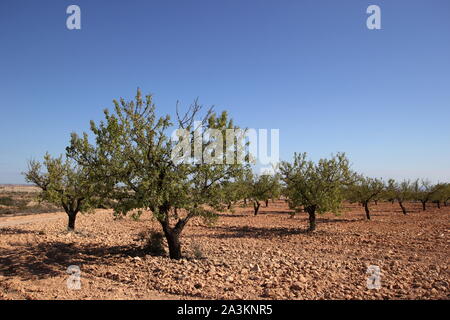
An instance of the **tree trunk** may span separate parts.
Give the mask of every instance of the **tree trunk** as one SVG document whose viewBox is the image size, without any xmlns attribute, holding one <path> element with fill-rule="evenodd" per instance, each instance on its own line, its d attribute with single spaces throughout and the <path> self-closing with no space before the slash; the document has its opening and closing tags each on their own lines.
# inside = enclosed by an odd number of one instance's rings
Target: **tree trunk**
<svg viewBox="0 0 450 320">
<path fill-rule="evenodd" d="M 244 205 L 247 206 L 247 200 L 248 199 L 244 198 Z"/>
<path fill-rule="evenodd" d="M 269 202 L 268 198 L 266 201 L 265 199 L 265 206 L 268 207 Z"/>
<path fill-rule="evenodd" d="M 364 206 L 366 217 L 369 220 L 371 220 L 369 206 L 368 207 L 368 202 L 366 202 L 368 201 L 364 202 Z"/>
<path fill-rule="evenodd" d="M 308 213 L 309 217 L 309 225 L 308 232 L 313 232 L 316 228 L 316 216 L 315 212 L 316 208 L 313 206 L 305 208 L 305 211 Z"/>
<path fill-rule="evenodd" d="M 422 206 L 423 211 L 426 211 L 426 201 L 422 201 L 421 200 Z"/>
<path fill-rule="evenodd" d="M 437 201 L 437 208 L 440 209 L 441 208 L 440 201 Z"/>
<path fill-rule="evenodd" d="M 169 249 L 169 257 L 172 259 L 182 259 L 180 236 L 184 227 L 191 217 L 189 213 L 185 218 L 178 220 L 174 227 L 171 227 L 169 217 L 170 206 L 167 203 L 159 207 L 159 212 L 162 213 L 163 218 L 158 220 L 162 227 Z"/>
<path fill-rule="evenodd" d="M 253 203 L 254 207 L 254 213 L 255 217 L 257 215 L 261 204 L 257 201 L 256 201 Z"/>
<path fill-rule="evenodd" d="M 402 201 L 399 201 L 399 204 L 401 208 L 404 215 L 407 215 L 407 212 L 405 207 L 404 206 Z"/>
<path fill-rule="evenodd" d="M 68 215 L 68 230 L 70 231 L 74 231 L 75 229 L 75 225 L 76 217 L 77 213 L 71 212 L 72 213 L 67 213 Z"/>
<path fill-rule="evenodd" d="M 378 200 L 376 200 L 374 201 L 375 205 L 378 205 Z"/>
<path fill-rule="evenodd" d="M 232 205 L 231 201 L 229 204 L 228 202 L 227 209 L 230 210 L 232 206 Z"/>
<path fill-rule="evenodd" d="M 177 232 L 173 230 L 169 230 L 168 232 L 164 231 L 168 245 L 169 249 L 169 255 L 171 259 L 181 259 L 182 255 L 181 254 L 181 248 L 180 237 L 180 233 Z"/>
</svg>

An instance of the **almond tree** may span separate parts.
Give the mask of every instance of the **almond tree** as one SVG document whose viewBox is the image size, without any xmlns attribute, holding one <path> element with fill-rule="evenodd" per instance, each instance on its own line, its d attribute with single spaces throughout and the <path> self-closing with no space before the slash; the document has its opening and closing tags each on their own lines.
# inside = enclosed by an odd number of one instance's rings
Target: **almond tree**
<svg viewBox="0 0 450 320">
<path fill-rule="evenodd" d="M 444 206 L 447 206 L 448 204 L 449 199 L 450 201 L 450 183 L 447 183 L 445 188 L 443 200 Z"/>
<path fill-rule="evenodd" d="M 78 213 L 90 211 L 99 204 L 98 191 L 99 183 L 94 183 L 91 178 L 90 173 L 88 169 L 77 165 L 68 159 L 63 160 L 62 156 L 58 158 L 53 158 L 47 153 L 44 157 L 43 164 L 34 160 L 29 161 L 28 167 L 28 171 L 24 173 L 26 181 L 32 183 L 41 189 L 39 196 L 40 200 L 47 201 L 63 208 L 68 216 L 68 230 L 71 231 L 75 230 L 75 222 Z M 45 170 L 42 170 L 44 166 Z"/>
<path fill-rule="evenodd" d="M 233 181 L 225 181 L 222 185 L 220 190 L 221 192 L 221 196 L 222 200 L 225 204 L 228 210 L 232 211 L 233 209 L 233 205 L 237 203 L 241 199 L 241 195 L 239 185 L 237 182 Z"/>
<path fill-rule="evenodd" d="M 443 189 L 443 185 L 439 184 L 435 185 L 431 184 L 431 182 L 427 180 L 422 180 L 419 184 L 419 180 L 415 180 L 413 188 L 414 188 L 414 198 L 422 203 L 422 208 L 424 212 L 426 209 L 426 204 L 433 199 L 434 195 L 438 192 L 439 192 L 442 187 Z"/>
<path fill-rule="evenodd" d="M 370 214 L 369 203 L 372 201 L 378 200 L 383 193 L 385 189 L 384 183 L 380 179 L 365 177 L 360 175 L 356 177 L 355 181 L 350 185 L 348 189 L 349 195 L 349 200 L 352 202 L 358 202 L 363 206 L 365 210 L 366 217 L 369 221 L 371 218 Z"/>
<path fill-rule="evenodd" d="M 275 175 L 271 175 L 271 187 L 269 191 L 268 197 L 265 201 L 265 206 L 268 207 L 269 201 L 269 199 L 272 199 L 272 202 L 274 202 L 274 200 L 279 198 L 281 194 L 282 190 L 282 188 L 280 178 L 280 174 L 278 173 L 273 174 Z"/>
<path fill-rule="evenodd" d="M 258 214 L 262 201 L 268 201 L 268 199 L 272 197 L 278 187 L 277 180 L 276 176 L 268 175 L 253 175 L 249 181 L 250 186 L 249 189 L 250 189 L 249 198 L 253 201 L 254 213 L 255 217 Z"/>
<path fill-rule="evenodd" d="M 438 208 L 440 209 L 441 207 L 441 203 L 444 203 L 444 206 L 447 206 L 447 202 L 450 197 L 450 184 L 440 183 L 433 188 L 437 189 L 436 192 L 432 195 L 431 200 L 435 203 L 436 203 Z"/>
<path fill-rule="evenodd" d="M 123 98 L 118 101 L 114 100 L 115 112 L 104 111 L 105 117 L 98 125 L 91 121 L 91 130 L 95 138 L 95 144 L 90 144 L 87 133 L 81 137 L 72 133 L 71 145 L 67 149 L 68 155 L 77 161 L 80 165 L 96 168 L 96 172 L 109 184 L 109 196 L 117 201 L 114 209 L 117 214 L 125 214 L 134 209 L 150 209 L 161 226 L 168 244 L 170 258 L 178 259 L 182 257 L 180 237 L 185 226 L 193 217 L 201 217 L 210 222 L 217 217 L 215 211 L 223 209 L 220 190 L 222 183 L 235 179 L 242 172 L 243 164 L 228 164 L 224 161 L 209 163 L 203 161 L 206 156 L 213 157 L 216 161 L 224 158 L 226 148 L 234 148 L 233 144 L 220 151 L 220 147 L 211 149 L 217 136 L 209 138 L 201 133 L 203 129 L 217 129 L 222 134 L 224 130 L 235 128 L 225 111 L 218 117 L 209 109 L 199 125 L 194 120 L 202 107 L 195 102 L 182 118 L 177 112 L 177 124 L 172 123 L 169 116 L 157 117 L 151 94 L 143 98 L 139 89 L 134 101 L 126 102 Z M 175 155 L 187 151 L 177 148 L 186 141 L 188 149 L 200 148 L 200 156 L 189 157 L 189 161 L 180 161 Z M 171 127 L 189 133 L 177 143 L 171 140 L 168 131 Z"/>
<path fill-rule="evenodd" d="M 316 163 L 306 160 L 306 153 L 297 154 L 296 152 L 293 163 L 285 162 L 281 163 L 280 170 L 285 187 L 285 191 L 290 208 L 298 212 L 303 209 L 309 214 L 309 232 L 315 231 L 316 225 L 316 213 L 320 214 L 330 211 L 337 213 L 341 209 L 341 204 L 344 198 L 344 187 L 352 181 L 353 175 L 349 166 L 349 162 L 344 153 L 339 153 L 329 159 L 321 159 Z"/>
<path fill-rule="evenodd" d="M 404 205 L 404 201 L 408 201 L 413 199 L 414 192 L 413 183 L 408 180 L 404 180 L 400 183 L 395 181 L 393 178 L 388 181 L 387 193 L 389 198 L 392 199 L 397 200 L 401 208 L 404 215 L 407 215 L 407 211 Z"/>
</svg>

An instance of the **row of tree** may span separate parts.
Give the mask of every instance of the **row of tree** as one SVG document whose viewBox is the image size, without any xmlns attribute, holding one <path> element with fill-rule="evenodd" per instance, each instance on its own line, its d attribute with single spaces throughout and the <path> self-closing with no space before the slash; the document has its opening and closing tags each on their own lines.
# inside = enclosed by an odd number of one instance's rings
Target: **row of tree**
<svg viewBox="0 0 450 320">
<path fill-rule="evenodd" d="M 398 182 L 392 179 L 385 182 L 381 179 L 366 177 L 350 170 L 348 160 L 342 152 L 328 159 L 322 159 L 316 164 L 311 161 L 307 161 L 305 153 L 295 155 L 292 163 L 282 162 L 278 173 L 274 175 L 266 175 L 256 176 L 249 172 L 244 175 L 244 179 L 227 185 L 226 200 L 229 204 L 228 209 L 233 204 L 244 198 L 244 204 L 249 200 L 253 201 L 254 212 L 257 216 L 262 200 L 268 205 L 269 199 L 275 199 L 282 196 L 288 201 L 290 208 L 297 212 L 303 211 L 309 214 L 310 223 L 309 230 L 315 230 L 316 213 L 333 212 L 338 213 L 341 209 L 342 202 L 346 200 L 352 203 L 358 203 L 364 208 L 366 217 L 370 221 L 370 204 L 383 200 L 393 202 L 398 202 L 403 214 L 407 215 L 406 202 L 411 201 L 420 201 L 425 212 L 428 202 L 436 203 L 437 207 L 446 206 L 450 198 L 450 184 L 440 183 L 434 185 L 426 180 L 405 180 Z"/>
<path fill-rule="evenodd" d="M 267 207 L 270 200 L 284 196 L 294 212 L 306 211 L 309 216 L 309 230 L 313 231 L 316 226 L 316 213 L 339 212 L 343 201 L 348 200 L 363 204 L 369 219 L 369 202 L 381 199 L 382 195 L 398 202 L 406 214 L 403 203 L 412 199 L 419 199 L 424 207 L 428 201 L 448 202 L 450 186 L 441 184 L 433 186 L 428 183 L 408 182 L 397 183 L 392 180 L 386 185 L 380 180 L 362 177 L 352 172 L 345 154 L 340 153 L 328 159 L 322 159 L 315 163 L 306 159 L 306 154 L 295 154 L 293 162 L 282 162 L 275 175 L 256 175 L 252 172 L 248 155 L 245 162 L 230 164 L 226 161 L 204 164 L 204 157 L 221 157 L 230 152 L 238 154 L 240 142 L 223 146 L 223 151 L 212 148 L 215 136 L 201 135 L 200 144 L 194 140 L 203 129 L 218 129 L 225 135 L 225 129 L 237 129 L 225 111 L 217 115 L 210 109 L 200 116 L 202 108 L 196 101 L 182 116 L 177 112 L 176 122 L 172 122 L 169 116 L 157 117 L 151 94 L 143 97 L 139 89 L 134 101 L 114 100 L 114 112 L 104 110 L 104 119 L 98 125 L 91 120 L 91 142 L 87 133 L 80 136 L 73 132 L 65 157 L 54 158 L 46 153 L 43 163 L 30 160 L 25 179 L 41 188 L 40 198 L 62 206 L 69 217 L 68 229 L 74 231 L 77 214 L 103 206 L 107 201 L 117 215 L 124 215 L 131 211 L 149 209 L 160 224 L 168 244 L 170 257 L 178 260 L 182 255 L 180 237 L 185 225 L 194 217 L 201 217 L 210 222 L 218 217 L 216 212 L 232 208 L 238 201 L 252 202 L 255 216 L 264 202 Z M 175 128 L 186 130 L 191 133 L 188 141 L 193 149 L 200 147 L 203 153 L 195 153 L 190 162 L 174 161 L 173 153 L 178 152 L 177 145 L 168 133 Z M 194 119 L 201 116 L 203 120 L 198 124 Z"/>
</svg>

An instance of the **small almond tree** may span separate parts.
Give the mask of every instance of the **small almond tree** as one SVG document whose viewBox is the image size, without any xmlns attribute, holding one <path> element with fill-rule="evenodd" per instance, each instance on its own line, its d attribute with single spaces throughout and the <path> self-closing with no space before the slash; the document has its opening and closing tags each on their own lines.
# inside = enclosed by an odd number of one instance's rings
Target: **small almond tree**
<svg viewBox="0 0 450 320">
<path fill-rule="evenodd" d="M 288 198 L 289 207 L 298 213 L 303 209 L 309 214 L 309 227 L 308 231 L 311 232 L 316 229 L 316 213 L 320 214 L 330 211 L 338 213 L 345 195 L 344 189 L 353 179 L 353 174 L 350 169 L 348 160 L 344 153 L 339 153 L 329 159 L 321 159 L 316 163 L 306 160 L 306 153 L 297 154 L 296 152 L 293 163 L 286 162 L 282 162 L 280 168 L 282 179 L 285 185 L 285 194 Z"/>
<path fill-rule="evenodd" d="M 258 213 L 262 202 L 263 201 L 267 203 L 270 198 L 277 192 L 278 184 L 276 175 L 274 176 L 266 174 L 267 175 L 253 175 L 250 181 L 249 179 L 250 189 L 249 198 L 253 201 L 254 213 L 255 217 Z"/>
<path fill-rule="evenodd" d="M 269 199 L 272 199 L 272 203 L 273 202 L 280 197 L 282 192 L 282 188 L 280 178 L 280 174 L 278 173 L 273 174 L 275 175 L 271 175 L 271 187 L 269 192 L 268 197 L 265 201 L 265 206 L 268 207 L 269 201 Z"/>
<path fill-rule="evenodd" d="M 435 186 L 436 192 L 432 195 L 431 199 L 437 206 L 440 210 L 442 202 L 445 206 L 447 206 L 447 202 L 450 197 L 450 184 L 442 183 L 440 183 Z"/>
<path fill-rule="evenodd" d="M 222 202 L 225 204 L 228 210 L 233 211 L 233 205 L 235 205 L 238 201 L 242 199 L 242 194 L 239 182 L 235 181 L 225 181 L 221 186 L 220 190 Z"/>
<path fill-rule="evenodd" d="M 424 212 L 426 209 L 426 204 L 430 201 L 432 201 L 435 194 L 439 192 L 442 187 L 443 189 L 443 185 L 440 184 L 434 185 L 428 180 L 422 180 L 419 184 L 419 180 L 415 180 L 413 187 L 414 193 L 414 198 L 422 203 L 422 208 Z"/>
<path fill-rule="evenodd" d="M 400 183 L 395 181 L 393 178 L 388 181 L 387 191 L 386 193 L 388 198 L 391 199 L 397 200 L 402 211 L 404 215 L 407 215 L 407 211 L 404 205 L 405 202 L 413 199 L 414 192 L 413 183 L 408 180 L 404 180 Z"/>
<path fill-rule="evenodd" d="M 89 143 L 87 133 L 81 137 L 72 133 L 71 145 L 67 149 L 68 155 L 77 161 L 80 165 L 93 167 L 102 180 L 108 181 L 109 196 L 117 201 L 114 211 L 118 214 L 125 214 L 134 209 L 149 209 L 160 224 L 168 244 L 170 258 L 179 260 L 182 256 L 180 237 L 187 223 L 194 217 L 201 217 L 210 222 L 217 217 L 215 211 L 223 209 L 221 189 L 222 184 L 233 180 L 241 174 L 244 164 L 237 162 L 229 163 L 223 160 L 228 151 L 237 152 L 237 143 L 223 146 L 222 141 L 226 129 L 237 129 L 224 111 L 218 118 L 210 109 L 198 124 L 194 121 L 201 108 L 195 101 L 183 117 L 178 116 L 177 124 L 172 123 L 169 116 L 157 117 L 151 94 L 143 98 L 139 88 L 134 101 L 114 100 L 115 110 L 114 114 L 105 109 L 105 120 L 98 125 L 91 121 L 91 130 L 95 137 L 95 145 Z M 181 129 L 178 144 L 171 139 L 168 130 Z M 187 161 L 179 161 L 178 156 L 187 152 L 188 156 L 194 153 Z M 203 129 L 216 129 L 215 134 L 211 131 L 211 136 L 202 133 Z M 213 161 L 203 161 L 211 157 Z M 196 153 L 196 149 L 200 149 L 200 154 Z"/>
<path fill-rule="evenodd" d="M 28 171 L 24 173 L 26 181 L 34 184 L 41 189 L 39 196 L 40 200 L 49 202 L 63 207 L 68 217 L 68 230 L 71 231 L 75 230 L 76 217 L 79 212 L 87 212 L 92 210 L 99 202 L 97 190 L 98 184 L 92 182 L 88 168 L 78 166 L 68 159 L 63 160 L 62 156 L 58 158 L 53 158 L 47 153 L 44 157 L 43 164 L 34 160 L 29 161 L 28 166 Z M 46 171 L 41 171 L 44 166 Z"/>
<path fill-rule="evenodd" d="M 448 204 L 449 199 L 450 201 L 450 183 L 447 183 L 445 188 L 443 200 L 444 206 L 447 206 Z"/>
<path fill-rule="evenodd" d="M 349 200 L 352 202 L 358 202 L 363 206 L 365 210 L 366 217 L 369 221 L 371 219 L 370 212 L 369 203 L 372 201 L 378 200 L 383 193 L 385 189 L 384 183 L 380 179 L 365 177 L 360 175 L 356 177 L 356 179 L 353 184 L 350 185 L 348 189 L 349 195 Z"/>
</svg>

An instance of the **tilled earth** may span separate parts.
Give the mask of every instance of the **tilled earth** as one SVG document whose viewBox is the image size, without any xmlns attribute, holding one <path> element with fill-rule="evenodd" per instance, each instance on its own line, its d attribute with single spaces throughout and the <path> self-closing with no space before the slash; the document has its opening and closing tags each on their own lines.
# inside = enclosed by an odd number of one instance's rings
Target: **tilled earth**
<svg viewBox="0 0 450 320">
<path fill-rule="evenodd" d="M 449 283 L 450 207 L 437 208 L 433 205 L 425 212 L 420 211 L 420 204 L 408 203 L 409 215 L 404 217 L 397 204 L 381 203 L 372 206 L 372 221 L 365 221 L 362 207 L 346 204 L 342 215 L 327 214 L 319 216 L 316 233 L 306 234 L 307 214 L 300 214 L 291 219 L 285 201 L 278 201 L 262 208 L 258 216 L 254 217 L 251 208 L 237 208 L 232 212 L 222 213 L 215 225 L 209 226 L 199 220 L 190 221 L 182 236 L 184 259 L 176 261 L 164 256 L 152 256 L 143 253 L 139 234 L 150 229 L 160 231 L 160 226 L 146 211 L 137 222 L 128 217 L 116 221 L 109 210 L 99 210 L 96 214 L 78 215 L 76 233 L 66 233 L 66 215 L 62 213 L 43 214 L 36 216 L 0 218 L 0 299 L 446 299 L 450 298 Z M 66 271 L 71 264 L 80 267 L 81 290 L 69 290 L 67 284 L 70 274 Z M 369 266 L 379 266 L 381 289 L 368 289 Z"/>
</svg>

